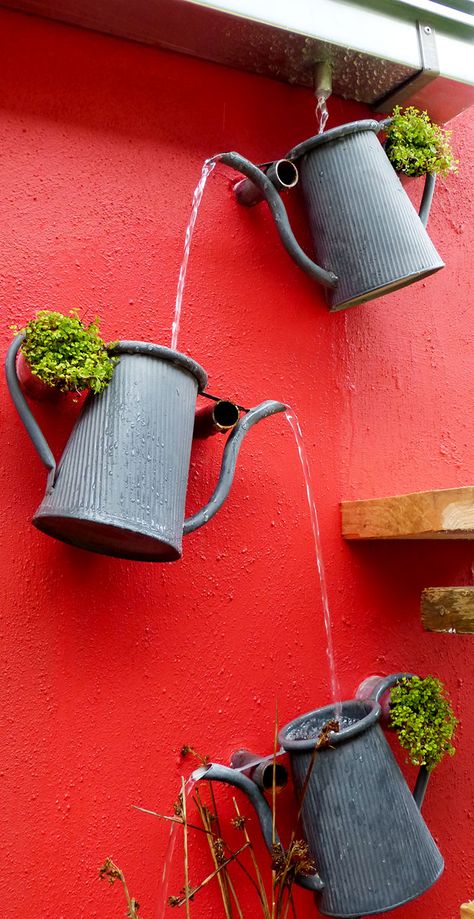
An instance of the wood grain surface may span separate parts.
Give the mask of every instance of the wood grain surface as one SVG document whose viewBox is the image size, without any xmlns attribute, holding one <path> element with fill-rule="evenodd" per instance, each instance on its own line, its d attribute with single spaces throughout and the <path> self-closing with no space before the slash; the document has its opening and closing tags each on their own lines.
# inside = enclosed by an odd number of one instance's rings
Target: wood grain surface
<svg viewBox="0 0 474 919">
<path fill-rule="evenodd" d="M 342 533 L 347 540 L 385 539 L 474 539 L 474 486 L 467 486 L 458 488 L 429 491 L 374 499 L 342 502 Z"/>
</svg>

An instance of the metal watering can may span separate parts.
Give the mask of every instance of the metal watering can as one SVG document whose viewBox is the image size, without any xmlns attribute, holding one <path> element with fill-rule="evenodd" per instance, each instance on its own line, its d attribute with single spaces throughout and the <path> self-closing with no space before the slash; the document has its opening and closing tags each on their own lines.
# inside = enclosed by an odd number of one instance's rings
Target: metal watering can
<svg viewBox="0 0 474 919">
<path fill-rule="evenodd" d="M 259 167 L 235 152 L 222 154 L 218 159 L 246 176 L 234 189 L 239 203 L 250 207 L 265 199 L 268 204 L 284 247 L 300 268 L 326 289 L 328 306 L 331 311 L 344 309 L 383 295 L 421 279 L 445 266 L 425 230 L 435 186 L 435 176 L 426 176 L 423 198 L 417 215 L 376 134 L 389 122 L 367 119 L 340 126 L 310 138 L 292 149 L 285 158 Z M 280 192 L 295 186 L 300 177 L 317 263 L 304 252 L 293 234 Z"/>
<path fill-rule="evenodd" d="M 381 707 L 379 701 L 387 690 L 409 674 L 399 673 L 380 680 L 373 690 L 371 698 L 342 702 L 341 732 L 330 734 L 330 745 L 313 752 L 321 730 L 336 714 L 335 705 L 327 706 L 303 715 L 286 725 L 279 733 L 279 742 L 289 754 L 295 790 L 299 801 L 306 781 L 306 793 L 300 806 L 303 831 L 319 873 L 298 876 L 297 883 L 315 893 L 319 911 L 324 915 L 336 917 L 362 917 L 392 910 L 419 896 L 435 883 L 443 871 L 444 861 L 420 813 L 428 779 L 426 768 L 421 767 L 413 796 L 410 791 L 380 726 Z M 216 764 L 211 764 L 194 771 L 193 779 L 227 783 L 242 790 L 251 801 L 257 813 L 265 841 L 271 852 L 272 845 L 272 812 L 257 783 L 236 769 Z"/>
<path fill-rule="evenodd" d="M 244 435 L 259 421 L 286 408 L 283 403 L 269 400 L 249 410 L 234 427 L 225 445 L 218 484 L 207 505 L 188 519 L 184 518 L 197 395 L 205 390 L 208 374 L 191 358 L 161 345 L 136 341 L 120 341 L 113 350 L 121 356 L 109 385 L 101 394 L 88 396 L 58 464 L 28 405 L 17 378 L 16 358 L 24 337 L 21 333 L 10 346 L 6 361 L 7 383 L 17 411 L 43 463 L 49 471 L 45 496 L 34 516 L 33 523 L 39 530 L 67 543 L 102 554 L 143 561 L 174 561 L 181 557 L 183 535 L 199 528 L 214 516 L 228 496 L 235 472 L 238 454 Z"/>
</svg>

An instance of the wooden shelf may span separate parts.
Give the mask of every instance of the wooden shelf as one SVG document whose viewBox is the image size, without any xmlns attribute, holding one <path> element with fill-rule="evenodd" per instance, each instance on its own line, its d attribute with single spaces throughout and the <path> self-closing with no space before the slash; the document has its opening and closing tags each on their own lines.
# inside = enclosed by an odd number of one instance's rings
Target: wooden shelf
<svg viewBox="0 0 474 919">
<path fill-rule="evenodd" d="M 428 588 L 423 591 L 421 601 L 421 612 L 423 625 L 426 630 L 437 632 L 452 632 L 464 634 L 474 634 L 474 587 L 449 587 L 439 588 Z"/>
<path fill-rule="evenodd" d="M 474 539 L 474 485 L 459 488 L 445 489 L 408 494 L 376 499 L 341 502 L 343 536 L 350 540 L 400 539 Z"/>
</svg>

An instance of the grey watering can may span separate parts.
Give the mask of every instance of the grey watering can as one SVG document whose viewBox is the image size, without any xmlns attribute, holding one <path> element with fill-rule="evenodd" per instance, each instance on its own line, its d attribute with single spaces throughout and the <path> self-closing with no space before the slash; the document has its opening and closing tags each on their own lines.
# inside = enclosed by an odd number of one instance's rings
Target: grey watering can
<svg viewBox="0 0 474 919">
<path fill-rule="evenodd" d="M 314 751 L 320 733 L 325 724 L 336 717 L 335 705 L 331 705 L 305 714 L 286 725 L 279 733 L 279 742 L 289 754 L 296 794 L 300 802 L 302 828 L 317 868 L 318 874 L 298 876 L 297 883 L 315 893 L 320 913 L 334 917 L 363 917 L 395 909 L 425 892 L 441 875 L 444 865 L 442 857 L 424 821 L 420 811 L 428 779 L 428 772 L 422 767 L 412 796 L 379 724 L 381 713 L 379 700 L 387 690 L 402 678 L 411 675 L 398 673 L 381 680 L 374 689 L 371 699 L 342 702 L 341 732 L 329 734 L 329 745 Z M 241 789 L 254 804 L 267 847 L 272 848 L 272 812 L 258 785 L 239 770 L 212 763 L 195 771 L 192 778 L 226 783 Z M 300 799 L 306 781 L 306 794 Z"/>
<path fill-rule="evenodd" d="M 227 439 L 218 484 L 208 504 L 186 521 L 184 515 L 197 396 L 207 386 L 207 373 L 191 358 L 165 347 L 150 343 L 130 341 L 118 342 L 113 351 L 121 357 L 108 387 L 99 395 L 89 395 L 74 427 L 58 465 L 24 397 L 16 372 L 16 357 L 25 336 L 19 334 L 11 345 L 6 360 L 7 383 L 15 406 L 43 463 L 49 471 L 45 497 L 34 515 L 33 523 L 39 530 L 65 542 L 102 554 L 143 561 L 172 561 L 181 558 L 183 533 L 192 532 L 213 517 L 229 494 L 236 467 L 238 453 L 245 434 L 259 421 L 286 408 L 283 403 L 269 400 L 247 411 Z"/>
<path fill-rule="evenodd" d="M 218 159 L 248 177 L 234 187 L 240 204 L 251 206 L 266 199 L 284 247 L 300 268 L 325 288 L 330 311 L 347 308 L 378 297 L 421 279 L 445 266 L 425 230 L 435 186 L 435 176 L 427 176 L 419 215 L 411 203 L 377 136 L 387 123 L 369 119 L 344 125 L 315 136 L 293 148 L 284 159 L 259 167 L 235 152 L 222 154 Z M 305 253 L 295 238 L 279 193 L 295 185 L 300 177 L 317 263 Z"/>
</svg>

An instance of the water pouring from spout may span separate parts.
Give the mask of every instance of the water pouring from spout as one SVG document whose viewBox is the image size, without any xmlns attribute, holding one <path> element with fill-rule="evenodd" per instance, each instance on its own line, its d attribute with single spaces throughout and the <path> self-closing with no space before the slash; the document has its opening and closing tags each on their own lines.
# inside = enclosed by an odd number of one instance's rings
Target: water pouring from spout
<svg viewBox="0 0 474 919">
<path fill-rule="evenodd" d="M 322 134 L 324 131 L 328 120 L 329 114 L 327 106 L 327 98 L 329 97 L 323 94 L 319 94 L 316 98 L 317 102 L 315 110 L 316 118 L 318 129 L 318 134 Z"/>
<path fill-rule="evenodd" d="M 332 698 L 335 705 L 336 720 L 341 721 L 341 693 L 336 670 L 332 629 L 332 623 L 326 576 L 322 555 L 321 540 L 318 514 L 312 488 L 309 463 L 304 444 L 301 428 L 296 414 L 291 407 L 286 406 L 285 417 L 294 435 L 305 483 L 306 496 L 310 515 L 317 569 L 320 587 L 326 638 L 326 651 L 329 669 Z"/>
<path fill-rule="evenodd" d="M 314 91 L 317 103 L 315 111 L 318 130 L 318 134 L 322 134 L 325 129 L 329 115 L 327 105 L 327 101 L 332 92 L 332 70 L 331 65 L 327 60 L 316 64 L 314 70 Z"/>
<path fill-rule="evenodd" d="M 159 887 L 157 899 L 157 919 L 163 919 L 167 913 L 168 901 L 168 894 L 171 869 L 173 861 L 178 834 L 181 829 L 180 822 L 172 822 L 161 876 L 159 883 Z M 184 788 L 185 789 L 186 801 L 190 800 L 196 781 L 191 774 L 186 782 Z"/>
<path fill-rule="evenodd" d="M 200 179 L 196 187 L 193 195 L 192 208 L 185 234 L 185 239 L 183 256 L 180 269 L 175 304 L 174 317 L 172 327 L 171 347 L 174 351 L 177 349 L 180 326 L 182 302 L 185 285 L 192 238 L 199 209 L 208 177 L 215 167 L 220 157 L 219 154 L 205 160 L 203 165 Z"/>
</svg>

